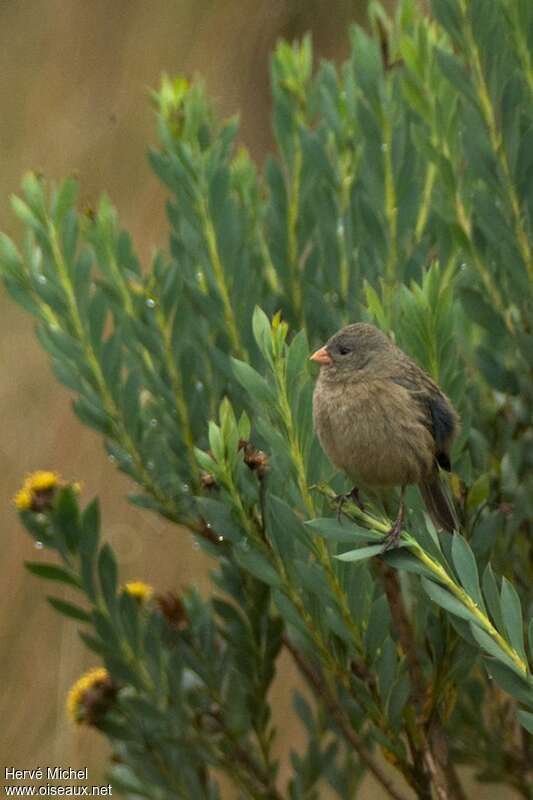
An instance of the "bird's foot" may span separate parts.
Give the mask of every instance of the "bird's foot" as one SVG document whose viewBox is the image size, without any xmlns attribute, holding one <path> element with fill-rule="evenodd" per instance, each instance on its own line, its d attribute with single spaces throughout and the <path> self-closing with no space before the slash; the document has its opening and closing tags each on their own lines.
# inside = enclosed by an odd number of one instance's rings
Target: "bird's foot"
<svg viewBox="0 0 533 800">
<path fill-rule="evenodd" d="M 339 522 L 341 515 L 343 506 L 345 502 L 352 500 L 362 512 L 365 512 L 365 508 L 363 503 L 360 498 L 359 491 L 357 487 L 353 487 L 349 492 L 337 495 L 334 499 L 337 505 L 337 519 Z"/>
<path fill-rule="evenodd" d="M 400 504 L 395 522 L 390 530 L 385 536 L 384 541 L 383 552 L 387 552 L 389 550 L 397 548 L 399 544 L 404 520 L 404 489 L 402 486 Z"/>
<path fill-rule="evenodd" d="M 400 540 L 402 528 L 402 519 L 397 519 L 392 527 L 384 537 L 384 544 L 382 552 L 386 552 L 392 549 L 397 548 Z"/>
</svg>

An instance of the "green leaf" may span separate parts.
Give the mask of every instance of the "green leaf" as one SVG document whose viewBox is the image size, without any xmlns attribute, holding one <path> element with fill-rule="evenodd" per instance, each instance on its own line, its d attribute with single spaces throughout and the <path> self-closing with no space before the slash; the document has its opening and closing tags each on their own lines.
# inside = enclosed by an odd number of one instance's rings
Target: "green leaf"
<svg viewBox="0 0 533 800">
<path fill-rule="evenodd" d="M 457 90 L 472 102 L 476 102 L 476 97 L 469 79 L 468 73 L 458 59 L 450 53 L 439 48 L 435 48 L 438 65 L 445 76 Z"/>
<path fill-rule="evenodd" d="M 269 495 L 267 510 L 268 508 L 269 533 L 275 532 L 275 538 L 277 542 L 282 538 L 303 543 L 307 550 L 310 545 L 310 539 L 309 534 L 300 518 L 290 506 L 282 499 L 274 495 Z"/>
<path fill-rule="evenodd" d="M 500 599 L 503 621 L 511 644 L 524 660 L 527 661 L 525 650 L 522 612 L 520 599 L 513 585 L 503 576 Z"/>
<path fill-rule="evenodd" d="M 127 592 L 123 591 L 120 595 L 119 600 L 119 609 L 122 626 L 125 636 L 134 653 L 138 654 L 140 647 L 139 602 Z"/>
<path fill-rule="evenodd" d="M 497 584 L 490 562 L 483 572 L 482 582 L 484 597 L 489 611 L 495 626 L 500 633 L 504 633 L 504 624 L 501 609 L 499 592 Z"/>
<path fill-rule="evenodd" d="M 99 640 L 83 631 L 78 631 L 80 637 L 86 646 L 92 651 L 96 653 L 101 656 L 104 652 L 104 648 Z"/>
<path fill-rule="evenodd" d="M 212 453 L 217 463 L 220 465 L 224 464 L 225 458 L 225 450 L 220 428 L 211 420 L 209 423 L 209 445 Z"/>
<path fill-rule="evenodd" d="M 13 241 L 4 233 L 0 233 L 0 270 L 4 271 L 16 277 L 20 276 L 23 268 L 22 258 Z"/>
<path fill-rule="evenodd" d="M 528 639 L 531 662 L 533 662 L 533 618 L 529 620 L 528 633 Z"/>
<path fill-rule="evenodd" d="M 88 504 L 82 513 L 81 522 L 82 535 L 80 545 L 80 549 L 87 553 L 95 553 L 98 541 L 100 529 L 100 510 L 98 498 L 95 498 Z"/>
<path fill-rule="evenodd" d="M 502 689 L 519 701 L 527 704 L 533 707 L 533 685 L 531 679 L 525 676 L 521 677 L 513 670 L 498 661 L 492 659 L 485 662 L 485 666 L 488 673 Z"/>
<path fill-rule="evenodd" d="M 482 474 L 470 488 L 467 495 L 466 508 L 470 512 L 479 508 L 482 504 L 486 502 L 489 496 L 490 488 L 490 477 L 489 473 Z"/>
<path fill-rule="evenodd" d="M 195 500 L 198 506 L 200 513 L 216 535 L 221 536 L 230 542 L 235 543 L 239 542 L 244 536 L 244 532 L 239 524 L 235 519 L 230 508 L 220 501 L 209 498 L 197 497 Z"/>
<path fill-rule="evenodd" d="M 103 434 L 107 436 L 111 436 L 113 431 L 112 422 L 106 413 L 101 407 L 97 407 L 82 397 L 73 402 L 73 407 L 76 414 L 83 423 Z"/>
<path fill-rule="evenodd" d="M 80 517 L 76 493 L 71 486 L 66 486 L 60 490 L 54 505 L 53 517 L 54 525 L 65 543 L 68 550 L 74 553 L 78 551 L 80 534 Z"/>
<path fill-rule="evenodd" d="M 377 555 L 383 552 L 383 544 L 378 544 L 376 545 L 372 545 L 354 550 L 335 556 L 338 560 L 348 562 L 353 562 L 367 559 Z"/>
<path fill-rule="evenodd" d="M 63 615 L 82 622 L 91 622 L 90 614 L 81 608 L 71 603 L 55 597 L 47 597 L 47 600 L 53 608 Z"/>
<path fill-rule="evenodd" d="M 11 204 L 13 211 L 19 220 L 25 225 L 31 229 L 38 231 L 42 230 L 42 226 L 40 222 L 28 205 L 23 200 L 16 196 L 11 196 Z"/>
<path fill-rule="evenodd" d="M 80 589 L 80 580 L 72 573 L 59 565 L 53 564 L 48 564 L 37 562 L 30 562 L 26 561 L 24 563 L 29 572 L 37 576 L 45 579 L 67 584 Z"/>
<path fill-rule="evenodd" d="M 52 207 L 52 214 L 56 225 L 60 223 L 65 213 L 73 207 L 76 201 L 79 188 L 77 180 L 71 179 L 66 179 L 62 184 L 60 188 L 54 196 Z"/>
<path fill-rule="evenodd" d="M 533 713 L 528 712 L 523 710 L 518 710 L 517 715 L 518 719 L 521 724 L 529 733 L 533 735 Z"/>
<path fill-rule="evenodd" d="M 249 440 L 251 433 L 251 425 L 250 420 L 247 414 L 243 411 L 239 419 L 238 426 L 238 434 L 240 439 Z"/>
<path fill-rule="evenodd" d="M 219 469 L 219 466 L 215 460 L 207 453 L 195 447 L 194 450 L 195 457 L 200 467 L 209 473 L 216 475 Z"/>
<path fill-rule="evenodd" d="M 99 541 L 100 521 L 99 501 L 95 498 L 92 502 L 88 504 L 82 514 L 81 521 L 80 553 L 81 561 L 81 576 L 84 588 L 87 594 L 92 600 L 96 600 L 96 592 L 94 578 L 94 563 Z"/>
<path fill-rule="evenodd" d="M 451 593 L 438 584 L 423 577 L 421 580 L 422 585 L 429 598 L 439 606 L 449 612 L 461 618 L 477 625 L 478 621 L 477 617 Z"/>
<path fill-rule="evenodd" d="M 499 314 L 495 311 L 493 306 L 488 304 L 480 292 L 469 287 L 465 287 L 460 290 L 460 299 L 468 318 L 490 333 L 494 337 L 506 335 L 505 323 Z"/>
<path fill-rule="evenodd" d="M 348 543 L 357 541 L 382 540 L 383 536 L 375 531 L 368 530 L 357 525 L 350 521 L 338 520 L 334 518 L 320 518 L 312 520 L 306 521 L 305 524 L 313 529 L 313 531 L 323 538 L 333 541 L 343 543 Z"/>
<path fill-rule="evenodd" d="M 252 322 L 254 337 L 261 352 L 265 359 L 272 364 L 272 338 L 270 321 L 267 316 L 259 306 L 256 306 L 253 313 Z"/>
<path fill-rule="evenodd" d="M 402 714 L 410 695 L 411 689 L 409 678 L 407 674 L 402 674 L 393 686 L 387 704 L 387 715 L 391 724 L 395 729 L 399 729 L 401 724 Z"/>
<path fill-rule="evenodd" d="M 432 578 L 433 574 L 420 560 L 406 549 L 394 549 L 384 553 L 383 558 L 385 562 L 394 568 L 427 577 Z"/>
<path fill-rule="evenodd" d="M 373 661 L 390 631 L 390 626 L 391 620 L 387 596 L 383 594 L 372 603 L 365 636 L 365 647 L 368 654 L 368 658 Z"/>
<path fill-rule="evenodd" d="M 301 560 L 295 559 L 291 565 L 295 569 L 298 580 L 298 584 L 303 586 L 304 589 L 320 598 L 322 603 L 328 606 L 331 602 L 330 597 L 331 593 L 327 581 L 324 570 L 317 564 L 312 562 L 308 563 Z"/>
<path fill-rule="evenodd" d="M 234 553 L 238 564 L 244 569 L 251 573 L 261 581 L 273 587 L 280 587 L 282 584 L 282 580 L 273 567 L 265 557 L 256 551 L 251 549 L 246 541 L 235 546 Z"/>
<path fill-rule="evenodd" d="M 367 307 L 375 321 L 382 330 L 387 330 L 388 326 L 387 321 L 386 314 L 381 301 L 377 293 L 371 284 L 365 281 L 365 295 Z"/>
<path fill-rule="evenodd" d="M 275 397 L 274 393 L 268 385 L 265 379 L 248 364 L 233 358 L 231 360 L 234 373 L 238 381 L 248 393 L 252 403 L 263 403 L 269 406 L 275 403 Z"/>
<path fill-rule="evenodd" d="M 306 333 L 303 329 L 294 338 L 288 350 L 286 369 L 286 382 L 289 399 L 291 399 L 300 380 L 307 375 L 307 371 L 306 367 L 309 350 Z"/>
<path fill-rule="evenodd" d="M 452 538 L 452 555 L 453 563 L 458 575 L 461 584 L 466 591 L 481 609 L 485 609 L 479 583 L 479 577 L 475 557 L 466 540 L 458 534 L 454 534 Z"/>
<path fill-rule="evenodd" d="M 115 604 L 117 589 L 117 584 L 118 574 L 116 560 L 110 545 L 106 543 L 102 547 L 98 559 L 98 573 L 101 589 L 108 608 L 113 608 Z"/>
<path fill-rule="evenodd" d="M 508 655 L 501 649 L 496 641 L 484 630 L 471 622 L 470 629 L 472 635 L 476 641 L 485 651 L 489 655 L 495 658 L 499 661 L 505 664 L 514 671 L 520 672 L 518 667 Z"/>
</svg>

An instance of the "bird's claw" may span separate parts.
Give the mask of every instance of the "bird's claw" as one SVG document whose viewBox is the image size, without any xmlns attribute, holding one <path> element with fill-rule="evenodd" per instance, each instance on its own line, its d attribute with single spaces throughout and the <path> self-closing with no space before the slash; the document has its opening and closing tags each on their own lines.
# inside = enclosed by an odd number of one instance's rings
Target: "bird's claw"
<svg viewBox="0 0 533 800">
<path fill-rule="evenodd" d="M 340 494 L 335 496 L 334 500 L 337 505 L 337 521 L 340 521 L 343 506 L 345 502 L 352 500 L 362 512 L 365 512 L 365 508 L 363 503 L 360 498 L 359 492 L 357 487 L 353 487 L 349 492 Z"/>
<path fill-rule="evenodd" d="M 401 520 L 396 520 L 394 524 L 384 538 L 384 545 L 382 551 L 384 553 L 390 550 L 394 549 L 398 547 L 401 535 L 402 527 Z"/>
</svg>

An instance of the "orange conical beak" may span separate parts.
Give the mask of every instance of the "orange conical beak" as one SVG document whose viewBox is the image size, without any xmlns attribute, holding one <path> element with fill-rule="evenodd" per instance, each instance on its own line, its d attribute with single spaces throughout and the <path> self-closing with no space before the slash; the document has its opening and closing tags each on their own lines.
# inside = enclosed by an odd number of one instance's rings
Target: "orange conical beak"
<svg viewBox="0 0 533 800">
<path fill-rule="evenodd" d="M 329 365 L 333 362 L 331 356 L 325 346 L 324 346 L 311 355 L 310 359 L 322 365 Z"/>
</svg>

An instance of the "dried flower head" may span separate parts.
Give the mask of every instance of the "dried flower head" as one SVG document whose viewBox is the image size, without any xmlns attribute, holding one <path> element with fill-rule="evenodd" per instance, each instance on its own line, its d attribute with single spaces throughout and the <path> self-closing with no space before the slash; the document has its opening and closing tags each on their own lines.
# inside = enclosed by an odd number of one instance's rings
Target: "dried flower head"
<svg viewBox="0 0 533 800">
<path fill-rule="evenodd" d="M 69 691 L 67 698 L 67 712 L 72 721 L 81 724 L 96 725 L 112 705 L 116 697 L 118 686 L 114 683 L 106 669 L 101 666 L 90 670 L 80 677 Z"/>
<path fill-rule="evenodd" d="M 57 472 L 40 470 L 28 475 L 22 487 L 16 494 L 14 498 L 14 503 L 18 510 L 22 511 L 31 510 L 37 512 L 43 511 L 50 507 L 56 492 L 61 483 L 59 474 Z"/>
<path fill-rule="evenodd" d="M 153 596 L 154 591 L 152 586 L 142 581 L 127 581 L 121 589 L 133 597 L 141 604 L 147 603 Z"/>
<path fill-rule="evenodd" d="M 258 449 L 250 442 L 242 438 L 239 442 L 239 450 L 242 450 L 244 455 L 244 462 L 251 470 L 256 472 L 257 476 L 262 479 L 268 470 L 269 462 L 267 454 L 263 451 Z"/>
<path fill-rule="evenodd" d="M 187 612 L 184 604 L 179 596 L 174 592 L 168 591 L 163 594 L 156 595 L 155 600 L 161 612 L 171 627 L 176 630 L 185 630 L 188 626 L 189 621 Z"/>
<path fill-rule="evenodd" d="M 210 490 L 218 488 L 217 482 L 215 478 L 211 473 L 207 472 L 202 472 L 200 476 L 200 481 L 201 487 L 205 490 Z"/>
</svg>

